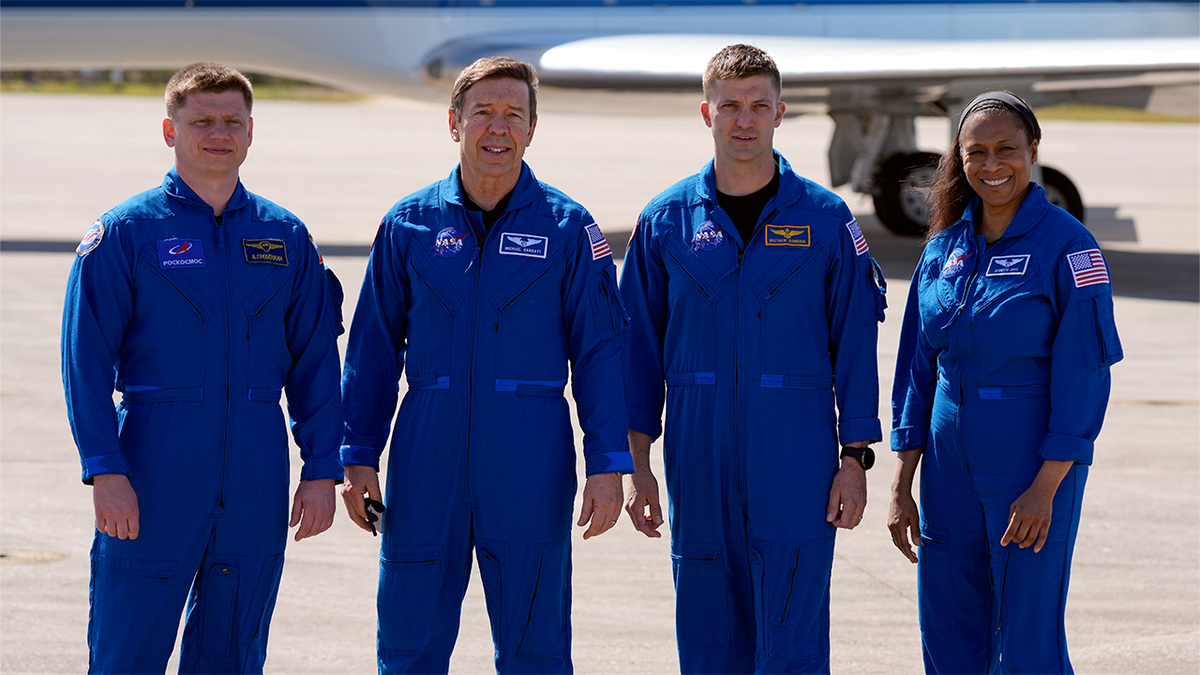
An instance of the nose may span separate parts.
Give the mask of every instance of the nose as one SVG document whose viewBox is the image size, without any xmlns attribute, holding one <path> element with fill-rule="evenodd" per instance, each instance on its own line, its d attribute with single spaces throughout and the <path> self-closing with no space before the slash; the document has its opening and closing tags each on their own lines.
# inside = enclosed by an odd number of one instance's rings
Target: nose
<svg viewBox="0 0 1200 675">
<path fill-rule="evenodd" d="M 489 122 L 488 129 L 489 133 L 496 135 L 508 135 L 508 121 L 504 115 L 494 115 Z"/>
</svg>

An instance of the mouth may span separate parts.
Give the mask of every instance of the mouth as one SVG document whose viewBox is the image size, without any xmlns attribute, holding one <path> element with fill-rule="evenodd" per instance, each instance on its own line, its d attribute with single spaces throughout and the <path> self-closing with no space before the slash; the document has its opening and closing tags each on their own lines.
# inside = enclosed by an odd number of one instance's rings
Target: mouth
<svg viewBox="0 0 1200 675">
<path fill-rule="evenodd" d="M 755 137 L 751 136 L 737 135 L 733 135 L 734 140 L 746 142 L 754 141 Z"/>
<path fill-rule="evenodd" d="M 997 187 L 1005 184 L 1011 180 L 1011 177 L 1007 177 L 1005 178 L 992 180 L 984 179 L 980 179 L 984 184 L 990 187 Z"/>
<path fill-rule="evenodd" d="M 496 146 L 483 146 L 484 152 L 494 155 L 499 155 L 503 154 L 509 150 L 509 148 Z"/>
</svg>

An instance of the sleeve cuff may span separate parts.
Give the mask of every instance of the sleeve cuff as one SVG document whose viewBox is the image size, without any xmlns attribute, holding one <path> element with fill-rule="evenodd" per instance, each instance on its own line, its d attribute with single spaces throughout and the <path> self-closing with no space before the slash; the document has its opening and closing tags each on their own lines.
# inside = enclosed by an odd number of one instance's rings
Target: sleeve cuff
<svg viewBox="0 0 1200 675">
<path fill-rule="evenodd" d="M 898 452 L 907 451 L 919 448 L 925 448 L 927 443 L 927 430 L 923 427 L 899 427 L 892 430 L 891 435 L 890 444 L 893 451 Z"/>
<path fill-rule="evenodd" d="M 586 457 L 585 466 L 586 476 L 597 474 L 612 473 L 617 472 L 630 473 L 634 471 L 631 453 L 627 450 L 616 452 L 599 453 Z"/>
<path fill-rule="evenodd" d="M 340 451 L 340 457 L 342 466 L 351 466 L 358 465 L 371 467 L 378 471 L 379 469 L 379 455 L 374 448 L 364 446 L 346 445 L 342 445 Z"/>
<path fill-rule="evenodd" d="M 838 425 L 838 431 L 839 441 L 843 444 L 865 441 L 874 442 L 881 440 L 882 436 L 881 424 L 878 418 L 860 418 L 841 420 Z"/>
<path fill-rule="evenodd" d="M 311 459 L 305 462 L 301 470 L 300 481 L 307 481 L 329 479 L 333 479 L 338 483 L 342 483 L 344 478 L 344 474 L 342 466 L 336 459 L 320 459 L 322 460 Z"/>
<path fill-rule="evenodd" d="M 1092 463 L 1094 447 L 1093 441 L 1083 438 L 1054 433 L 1048 433 L 1039 451 L 1044 460 L 1057 461 L 1069 461 L 1081 464 L 1088 465 Z"/>
<path fill-rule="evenodd" d="M 83 458 L 82 477 L 83 483 L 92 485 L 94 476 L 108 474 L 120 474 L 130 477 L 130 469 L 127 461 L 121 454 L 108 454 Z"/>
<path fill-rule="evenodd" d="M 657 440 L 662 433 L 662 424 L 660 415 L 648 412 L 643 410 L 629 407 L 627 410 L 629 429 L 648 435 L 654 440 Z"/>
</svg>

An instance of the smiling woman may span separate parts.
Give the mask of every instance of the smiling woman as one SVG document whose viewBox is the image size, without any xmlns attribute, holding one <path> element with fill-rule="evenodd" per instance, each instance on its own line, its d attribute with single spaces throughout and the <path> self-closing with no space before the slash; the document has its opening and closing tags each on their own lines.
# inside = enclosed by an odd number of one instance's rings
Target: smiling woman
<svg viewBox="0 0 1200 675">
<path fill-rule="evenodd" d="M 1042 132 L 1033 113 L 1021 99 L 1007 92 L 988 92 L 968 104 L 952 146 L 940 162 L 931 194 L 931 225 L 927 244 L 913 277 L 902 329 L 894 383 L 892 449 L 898 452 L 888 523 L 894 545 L 918 567 L 918 599 L 926 672 L 1018 672 L 1073 672 L 1067 650 L 1063 617 L 1081 503 L 1095 440 L 1104 418 L 1110 386 L 1109 367 L 1123 358 L 1113 319 L 1112 293 L 1106 262 L 1093 236 L 1070 214 L 1050 204 L 1043 189 L 1030 180 Z M 912 495 L 913 479 L 923 456 L 919 511 Z"/>
</svg>

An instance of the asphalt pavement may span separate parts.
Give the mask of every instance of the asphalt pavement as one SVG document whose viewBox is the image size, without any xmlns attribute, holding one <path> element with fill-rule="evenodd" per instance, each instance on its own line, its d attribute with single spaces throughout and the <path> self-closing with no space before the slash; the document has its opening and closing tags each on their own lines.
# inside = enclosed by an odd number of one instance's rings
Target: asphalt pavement
<svg viewBox="0 0 1200 675">
<path fill-rule="evenodd" d="M 1066 618 L 1072 658 L 1079 673 L 1194 674 L 1200 670 L 1200 129 L 1195 125 L 1047 121 L 1040 159 L 1074 178 L 1088 207 L 1087 219 L 1110 263 L 1125 361 L 1114 367 L 1112 399 L 1085 497 Z M 81 673 L 87 666 L 88 554 L 93 528 L 90 489 L 80 483 L 78 458 L 67 424 L 59 371 L 59 332 L 65 283 L 75 245 L 98 215 L 131 195 L 159 184 L 172 159 L 161 138 L 162 101 L 151 97 L 0 94 L 0 673 Z M 448 174 L 458 159 L 443 106 L 390 99 L 351 103 L 263 101 L 255 105 L 255 139 L 242 174 L 246 186 L 304 218 L 347 290 L 345 314 L 349 319 L 379 218 L 396 199 Z M 560 188 L 591 209 L 619 254 L 645 201 L 709 160 L 712 141 L 699 116 L 628 109 L 562 113 L 545 105 L 527 159 L 539 178 Z M 290 544 L 265 667 L 268 673 L 373 673 L 378 541 L 354 527 L 340 508 L 334 527 L 317 538 Z M 574 661 L 579 673 L 676 673 L 671 569 L 666 539 L 647 540 L 624 521 L 599 539 L 574 541 Z M 869 478 L 870 501 L 861 527 L 839 533 L 832 585 L 832 662 L 835 673 L 921 673 L 915 570 L 892 546 L 884 524 L 892 465 L 884 444 Z M 838 189 L 855 213 L 890 283 L 888 317 L 880 333 L 881 413 L 887 428 L 891 376 L 907 283 L 921 243 L 889 234 L 875 219 L 869 199 Z M 776 146 L 802 174 L 827 184 L 826 149 L 833 125 L 822 115 L 786 119 L 776 133 Z M 450 669 L 456 673 L 492 672 L 492 645 L 477 573 L 464 601 L 462 628 Z M 945 120 L 920 121 L 921 145 L 936 151 L 948 145 Z"/>
</svg>

